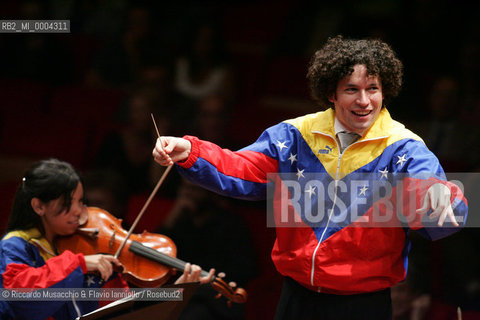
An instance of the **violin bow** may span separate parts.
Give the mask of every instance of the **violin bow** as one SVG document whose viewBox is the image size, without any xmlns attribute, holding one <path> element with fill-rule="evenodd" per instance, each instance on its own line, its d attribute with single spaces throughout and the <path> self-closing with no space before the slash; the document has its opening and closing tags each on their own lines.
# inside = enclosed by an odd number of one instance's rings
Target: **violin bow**
<svg viewBox="0 0 480 320">
<path fill-rule="evenodd" d="M 153 260 L 176 268 L 179 270 L 184 270 L 184 264 L 186 263 L 181 260 L 174 258 L 148 247 L 146 247 L 134 240 L 131 247 L 132 251 L 136 252 Z M 212 288 L 218 292 L 216 299 L 223 295 L 228 299 L 228 306 L 231 306 L 232 301 L 238 303 L 244 303 L 247 299 L 247 292 L 242 288 L 233 288 L 218 277 L 213 277 L 211 284 Z M 124 240 L 121 244 L 114 257 L 118 258 L 127 241 L 158 190 L 173 166 L 174 165 L 169 165 L 166 169 L 138 215 L 129 230 Z M 152 113 L 151 115 L 157 134 L 158 138 L 160 138 L 160 134 L 153 115 Z M 204 276 L 209 275 L 204 271 L 202 269 L 202 275 Z M 161 256 L 163 258 L 159 260 Z"/>
<path fill-rule="evenodd" d="M 113 257 L 118 258 L 126 243 L 135 228 L 158 190 L 163 183 L 166 177 L 171 170 L 174 165 L 169 165 L 164 172 L 153 190 L 139 213 L 136 218 L 129 230 L 125 238 L 119 247 L 117 251 Z M 159 131 L 155 120 L 153 114 L 151 114 L 152 120 L 155 127 L 158 138 L 160 138 Z"/>
</svg>

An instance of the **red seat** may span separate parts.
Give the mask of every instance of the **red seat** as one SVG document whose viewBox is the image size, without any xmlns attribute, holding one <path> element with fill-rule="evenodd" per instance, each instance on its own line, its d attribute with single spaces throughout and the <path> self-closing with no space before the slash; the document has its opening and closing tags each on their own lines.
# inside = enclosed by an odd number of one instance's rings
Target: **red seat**
<svg viewBox="0 0 480 320">
<path fill-rule="evenodd" d="M 234 6 L 230 6 L 223 14 L 223 24 L 226 41 L 232 44 L 239 43 L 257 45 L 263 45 L 268 46 L 277 38 L 285 23 L 288 12 L 294 4 L 293 2 L 268 2 L 266 3 L 251 3 Z"/>
<path fill-rule="evenodd" d="M 262 94 L 263 84 L 265 79 L 266 54 L 258 53 L 232 53 L 232 64 L 234 67 L 235 76 L 237 80 L 237 87 L 239 91 L 238 98 L 243 101 L 257 98 Z"/>
<path fill-rule="evenodd" d="M 29 117 L 11 117 L 8 121 L 4 122 L 1 129 L 0 142 L 0 149 L 3 154 L 42 158 L 54 157 L 69 162 L 77 168 L 82 168 L 88 149 L 87 143 L 88 139 L 88 126 L 81 122 L 69 120 L 59 117 L 52 117 L 41 114 L 29 114 Z"/>
<path fill-rule="evenodd" d="M 255 142 L 262 132 L 269 127 L 288 119 L 293 118 L 305 114 L 305 110 L 297 110 L 293 107 L 289 106 L 278 106 L 270 105 L 254 100 L 252 101 L 244 101 L 241 105 L 237 105 L 233 111 L 231 124 L 229 127 L 230 132 L 229 135 L 234 141 L 234 142 L 243 146 Z"/>
<path fill-rule="evenodd" d="M 265 94 L 284 96 L 299 98 L 304 99 L 309 99 L 309 85 L 306 76 L 309 63 L 308 59 L 294 57 L 285 56 L 281 57 L 278 57 L 271 61 L 271 62 L 267 68 L 265 86 Z"/>
<path fill-rule="evenodd" d="M 97 88 L 92 88 L 84 86 L 73 86 L 64 86 L 58 87 L 53 90 L 50 105 L 50 113 L 96 123 L 97 124 L 104 122 L 111 122 L 112 117 L 117 110 L 124 95 L 123 91 L 117 89 Z"/>
<path fill-rule="evenodd" d="M 18 79 L 0 79 L 0 111 L 4 118 L 7 118 L 13 116 L 22 116 L 28 113 L 34 112 L 38 113 L 45 112 L 48 94 L 49 94 L 49 88 L 47 85 L 37 82 Z"/>
<path fill-rule="evenodd" d="M 255 101 L 248 101 L 243 104 L 236 107 L 232 114 L 232 120 L 228 130 L 230 130 L 229 135 L 235 143 L 242 145 L 247 145 L 253 143 L 267 126 L 265 122 L 268 117 L 260 108 Z"/>
<path fill-rule="evenodd" d="M 0 235 L 3 235 L 6 229 L 11 210 L 13 203 L 14 197 L 19 184 L 20 184 L 20 180 L 16 182 L 5 182 L 0 185 L 0 209 L 2 213 L 0 216 Z"/>
<path fill-rule="evenodd" d="M 157 196 L 153 198 L 150 204 L 139 221 L 134 231 L 136 233 L 140 233 L 144 231 L 153 232 L 161 226 L 174 204 L 174 200 Z M 149 197 L 149 195 L 143 194 L 131 195 L 128 202 L 126 215 L 124 221 L 125 225 L 124 227 L 128 229 L 132 225 Z"/>
</svg>

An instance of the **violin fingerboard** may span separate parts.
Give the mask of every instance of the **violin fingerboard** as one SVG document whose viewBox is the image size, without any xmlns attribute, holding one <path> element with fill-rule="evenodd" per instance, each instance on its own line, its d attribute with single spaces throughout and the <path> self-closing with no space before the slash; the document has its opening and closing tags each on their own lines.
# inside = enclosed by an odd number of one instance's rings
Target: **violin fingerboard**
<svg viewBox="0 0 480 320">
<path fill-rule="evenodd" d="M 162 264 L 176 269 L 183 272 L 185 268 L 186 263 L 180 259 L 167 255 L 156 250 L 150 247 L 148 247 L 137 241 L 132 241 L 131 246 L 130 244 L 129 250 L 141 256 L 152 260 Z M 201 275 L 204 277 L 209 275 L 206 271 L 202 270 Z"/>
</svg>

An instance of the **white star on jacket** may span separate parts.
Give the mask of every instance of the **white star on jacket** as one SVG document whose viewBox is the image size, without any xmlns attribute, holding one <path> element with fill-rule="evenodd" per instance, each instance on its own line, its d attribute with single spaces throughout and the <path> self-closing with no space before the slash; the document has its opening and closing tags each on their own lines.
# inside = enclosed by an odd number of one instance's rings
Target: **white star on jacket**
<svg viewBox="0 0 480 320">
<path fill-rule="evenodd" d="M 398 160 L 396 164 L 400 164 L 401 167 L 405 161 L 406 163 L 407 159 L 405 159 L 406 155 L 406 154 L 401 155 L 403 156 L 397 156 L 398 158 Z"/>
<path fill-rule="evenodd" d="M 312 187 L 312 185 L 309 185 L 309 189 L 304 191 L 309 194 L 309 198 L 311 198 L 313 194 L 314 196 L 315 194 L 315 187 Z"/>
<path fill-rule="evenodd" d="M 368 188 L 365 184 L 360 190 L 359 196 L 362 195 L 366 196 L 366 192 L 368 189 Z"/>
<path fill-rule="evenodd" d="M 276 144 L 279 148 L 281 152 L 283 149 L 283 148 L 287 148 L 288 147 L 284 144 L 287 142 L 281 142 L 278 140 L 277 139 L 277 144 Z"/>
<path fill-rule="evenodd" d="M 303 173 L 305 170 L 306 169 L 300 170 L 298 167 L 297 170 L 297 174 L 296 174 L 297 176 L 297 180 L 300 180 L 300 178 L 305 178 L 305 175 L 304 177 Z"/>
<path fill-rule="evenodd" d="M 297 161 L 297 155 L 295 154 L 290 153 L 290 157 L 287 159 L 291 161 L 291 165 L 293 165 L 293 162 Z"/>
<path fill-rule="evenodd" d="M 87 275 L 86 283 L 87 281 L 87 286 L 89 287 L 94 284 L 95 284 L 95 281 L 93 276 L 89 275 L 88 277 Z"/>
<path fill-rule="evenodd" d="M 380 180 L 381 179 L 385 177 L 386 180 L 387 178 L 388 170 L 386 166 L 384 170 L 379 170 L 379 171 L 381 174 Z"/>
</svg>

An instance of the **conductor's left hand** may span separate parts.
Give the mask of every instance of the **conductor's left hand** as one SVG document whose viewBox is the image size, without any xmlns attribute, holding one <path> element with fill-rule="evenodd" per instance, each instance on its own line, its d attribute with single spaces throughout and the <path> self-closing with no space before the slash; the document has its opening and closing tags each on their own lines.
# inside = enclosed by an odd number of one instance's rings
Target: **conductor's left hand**
<svg viewBox="0 0 480 320">
<path fill-rule="evenodd" d="M 438 218 L 438 226 L 443 226 L 447 216 L 454 226 L 458 227 L 459 225 L 456 220 L 454 214 L 451 204 L 451 192 L 449 188 L 445 185 L 440 183 L 436 183 L 431 186 L 428 190 L 423 201 L 422 207 L 415 212 L 418 214 L 426 214 L 430 209 L 434 211 L 429 216 L 430 219 L 434 219 Z"/>
</svg>

